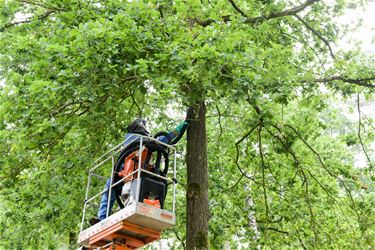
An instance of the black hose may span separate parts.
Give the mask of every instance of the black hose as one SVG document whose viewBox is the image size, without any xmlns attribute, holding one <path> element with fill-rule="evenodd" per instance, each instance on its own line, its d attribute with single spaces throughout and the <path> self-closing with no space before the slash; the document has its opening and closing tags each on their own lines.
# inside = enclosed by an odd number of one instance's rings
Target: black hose
<svg viewBox="0 0 375 250">
<path fill-rule="evenodd" d="M 139 149 L 139 143 L 134 143 L 135 145 L 132 144 L 125 148 L 120 154 L 119 158 L 118 158 L 114 168 L 116 168 L 114 170 L 113 183 L 115 183 L 122 179 L 121 178 L 117 173 L 121 172 L 120 171 L 121 166 L 126 158 L 128 156 L 132 153 Z M 124 184 L 122 183 L 119 184 L 113 188 L 115 196 L 115 198 L 118 204 L 121 209 L 125 207 L 124 206 L 120 198 L 121 192 L 121 190 Z"/>
<path fill-rule="evenodd" d="M 154 172 L 163 176 L 167 176 L 169 165 L 169 150 L 167 147 L 157 143 L 157 142 L 146 139 L 144 139 L 144 146 L 150 151 L 147 155 L 146 159 L 142 167 L 145 168 L 148 164 L 151 158 L 152 152 L 157 152 Z M 118 174 L 120 172 L 122 164 L 124 164 L 126 158 L 132 153 L 139 150 L 140 139 L 136 140 L 122 150 L 115 164 L 114 169 L 113 183 L 115 183 L 122 179 Z M 171 136 L 166 132 L 159 132 L 153 136 L 157 138 L 164 135 L 167 139 L 167 144 L 173 145 L 177 143 L 181 139 L 187 128 L 189 124 L 188 123 L 183 125 L 180 132 L 177 137 L 172 140 Z M 116 201 L 121 209 L 125 207 L 121 200 L 121 190 L 124 184 L 125 183 L 121 183 L 113 188 Z M 162 157 L 164 157 L 164 167 L 162 170 L 160 169 L 161 161 Z M 167 186 L 167 181 L 161 180 Z M 152 177 L 153 179 L 157 179 L 160 181 L 158 177 Z M 166 187 L 165 196 L 166 196 L 167 189 Z"/>
<path fill-rule="evenodd" d="M 169 156 L 168 151 L 165 146 L 161 145 L 156 142 L 148 140 L 144 140 L 145 142 L 145 146 L 149 151 L 147 156 L 142 167 L 147 166 L 150 160 L 152 152 L 156 152 L 157 153 L 155 165 L 155 170 L 154 170 L 156 174 L 161 174 L 165 177 L 168 171 L 169 160 Z M 132 153 L 139 150 L 139 140 L 132 143 L 123 150 L 121 152 L 118 158 L 114 167 L 115 172 L 113 178 L 113 183 L 114 183 L 122 179 L 118 174 L 121 170 L 121 167 L 127 157 Z M 124 208 L 124 204 L 122 202 L 120 197 L 121 195 L 121 190 L 124 184 L 120 183 L 115 187 L 113 188 L 116 201 L 121 209 Z M 160 170 L 161 160 L 162 156 L 165 159 L 163 172 Z"/>
</svg>

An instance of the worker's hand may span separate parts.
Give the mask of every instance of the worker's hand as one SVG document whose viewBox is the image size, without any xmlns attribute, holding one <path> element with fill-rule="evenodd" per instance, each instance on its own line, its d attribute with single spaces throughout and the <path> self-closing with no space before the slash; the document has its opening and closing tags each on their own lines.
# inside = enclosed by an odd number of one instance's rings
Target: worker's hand
<svg viewBox="0 0 375 250">
<path fill-rule="evenodd" d="M 179 134 L 180 133 L 183 127 L 183 126 L 188 125 L 188 122 L 186 121 L 184 121 L 179 124 L 178 125 L 175 129 L 175 132 L 176 130 Z"/>
</svg>

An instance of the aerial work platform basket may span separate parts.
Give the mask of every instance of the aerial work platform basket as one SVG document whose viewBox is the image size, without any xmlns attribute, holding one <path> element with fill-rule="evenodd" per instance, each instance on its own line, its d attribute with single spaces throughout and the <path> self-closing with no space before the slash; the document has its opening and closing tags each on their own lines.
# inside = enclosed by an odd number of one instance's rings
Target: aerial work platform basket
<svg viewBox="0 0 375 250">
<path fill-rule="evenodd" d="M 156 240 L 160 238 L 162 231 L 174 226 L 176 221 L 175 212 L 176 174 L 176 149 L 172 146 L 159 141 L 151 137 L 141 135 L 137 135 L 139 139 L 134 139 L 129 142 L 126 140 L 109 151 L 94 162 L 94 166 L 89 171 L 87 186 L 80 232 L 78 241 L 82 248 L 80 249 L 101 249 L 106 250 L 121 249 L 136 249 Z M 87 209 L 92 202 L 108 191 L 108 206 L 111 199 L 112 189 L 117 185 L 119 185 L 134 175 L 135 196 L 134 199 L 126 204 L 125 207 L 112 214 L 107 210 L 107 217 L 96 224 L 92 226 L 87 227 Z M 163 176 L 159 174 L 151 172 L 142 167 L 142 151 L 146 149 L 147 145 L 149 141 L 165 146 L 173 157 L 173 171 L 170 176 Z M 150 203 L 145 203 L 141 196 L 142 190 L 146 190 L 143 186 L 147 184 L 149 180 L 144 176 L 152 177 L 153 180 L 161 180 L 165 183 L 173 185 L 173 194 L 169 211 L 165 207 L 155 206 Z M 138 151 L 139 159 L 137 162 L 138 168 L 117 182 L 114 182 L 115 158 L 120 152 L 124 150 L 125 146 L 139 141 L 139 146 Z M 109 188 L 97 193 L 90 197 L 90 193 L 92 178 L 98 178 L 102 180 L 107 180 L 107 178 L 99 175 L 96 173 L 98 169 L 108 163 L 112 164 L 112 169 Z"/>
</svg>

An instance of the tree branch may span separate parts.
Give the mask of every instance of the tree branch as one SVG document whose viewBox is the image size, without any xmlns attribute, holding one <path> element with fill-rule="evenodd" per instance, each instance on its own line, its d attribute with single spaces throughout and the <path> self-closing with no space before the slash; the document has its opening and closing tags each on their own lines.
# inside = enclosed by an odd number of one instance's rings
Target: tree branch
<svg viewBox="0 0 375 250">
<path fill-rule="evenodd" d="M 20 21 L 7 24 L 5 24 L 1 29 L 0 27 L 0 32 L 6 31 L 5 30 L 5 29 L 21 24 L 25 23 L 29 23 L 36 18 L 36 19 L 40 20 L 44 20 L 45 19 L 50 15 L 56 11 L 50 10 L 48 10 L 43 14 L 39 16 L 35 17 L 35 16 L 28 18 L 25 20 Z"/>
<path fill-rule="evenodd" d="M 271 227 L 267 227 L 264 229 L 269 230 L 271 230 L 276 232 L 288 235 L 289 233 L 290 232 L 280 230 L 280 229 L 275 228 Z"/>
<path fill-rule="evenodd" d="M 291 16 L 296 14 L 302 11 L 309 6 L 315 3 L 315 2 L 319 2 L 321 0 L 307 0 L 307 1 L 296 7 L 279 12 L 269 14 L 269 15 L 264 16 L 260 16 L 253 18 L 248 18 L 243 22 L 246 24 L 256 24 L 276 18 L 287 16 Z M 219 21 L 217 20 L 210 19 L 206 20 L 199 20 L 196 18 L 189 20 L 191 24 L 197 24 L 201 26 L 205 27 L 213 23 Z M 233 1 L 229 0 L 234 8 L 239 12 L 242 16 L 247 17 L 243 11 L 239 9 Z M 230 16 L 222 16 L 222 20 L 223 22 L 227 22 L 231 21 Z"/>
<path fill-rule="evenodd" d="M 291 155 L 293 159 L 293 163 L 296 168 L 300 168 L 300 163 L 297 157 L 290 147 L 278 136 L 270 131 L 271 130 L 266 129 L 266 131 L 278 141 L 284 148 L 287 153 Z M 280 128 L 279 128 L 275 125 L 272 126 L 277 129 L 281 134 L 282 132 Z"/>
<path fill-rule="evenodd" d="M 326 39 L 316 30 L 309 25 L 309 24 L 296 14 L 293 15 L 300 21 L 300 22 L 304 24 L 307 29 L 309 30 L 321 40 L 323 41 L 328 48 L 330 52 L 332 58 L 335 59 L 335 56 L 331 47 L 327 39 Z"/>
<path fill-rule="evenodd" d="M 294 161 L 295 166 L 299 168 L 301 172 L 304 176 L 304 184 L 306 184 L 306 176 L 302 167 L 298 159 L 295 154 L 280 137 L 270 131 L 271 130 L 266 129 L 267 132 L 282 144 L 284 148 L 292 157 Z M 338 202 L 336 198 L 332 192 L 323 186 L 313 174 L 307 169 L 308 170 L 306 170 L 309 174 L 318 184 L 327 194 L 329 196 L 334 199 L 335 202 Z M 345 184 L 342 180 L 338 179 L 344 187 L 346 190 L 347 188 Z M 282 131 L 275 125 L 272 126 L 277 129 L 281 134 Z M 344 201 L 344 204 L 350 207 L 351 206 Z M 344 214 L 345 216 L 345 213 L 341 211 L 343 215 Z M 354 205 L 354 201 L 352 201 L 353 203 Z"/>
<path fill-rule="evenodd" d="M 352 209 L 355 213 L 358 219 L 359 222 L 361 219 L 360 215 L 357 210 L 356 207 L 356 205 L 353 197 L 350 190 L 344 183 L 344 181 L 341 181 L 341 184 L 343 184 L 343 186 L 349 197 L 352 204 L 352 208 L 351 206 Z"/>
<path fill-rule="evenodd" d="M 304 243 L 300 236 L 301 235 L 297 232 L 300 230 L 297 230 L 296 232 L 298 236 L 299 241 L 301 245 L 304 250 L 307 250 L 307 248 Z"/>
<path fill-rule="evenodd" d="M 51 9 L 61 11 L 65 11 L 65 9 L 52 6 L 43 4 L 43 3 L 38 2 L 34 2 L 26 0 L 18 0 L 19 2 L 27 4 L 34 5 L 45 8 L 46 9 Z"/>
<path fill-rule="evenodd" d="M 322 166 L 328 173 L 331 177 L 335 177 L 343 186 L 344 188 L 347 192 L 348 193 L 352 203 L 353 208 L 352 206 L 353 211 L 357 214 L 358 218 L 360 218 L 358 213 L 356 209 L 355 208 L 355 202 L 348 187 L 346 185 L 344 181 L 339 178 L 327 168 L 320 156 L 312 147 L 312 146 L 308 144 L 298 132 L 296 129 L 291 126 L 286 124 L 285 126 L 286 126 L 293 130 L 295 133 L 303 142 L 317 157 L 319 161 Z"/>
<path fill-rule="evenodd" d="M 72 105 L 73 105 L 77 104 L 74 99 L 73 100 L 69 100 L 66 102 L 61 106 L 54 110 L 51 110 L 50 114 L 52 118 L 53 117 L 54 117 L 61 112 L 65 110 L 65 108 L 70 107 Z"/>
<path fill-rule="evenodd" d="M 294 131 L 294 132 L 298 137 L 317 157 L 320 163 L 325 170 L 333 177 L 338 177 L 330 171 L 326 166 L 323 161 L 319 153 L 308 143 L 307 142 L 294 127 L 290 126 L 292 125 L 285 124 L 285 126 L 290 128 L 290 129 Z"/>
<path fill-rule="evenodd" d="M 179 234 L 177 230 L 173 229 L 175 230 L 172 230 L 172 231 L 175 235 L 178 241 L 180 241 L 181 244 L 184 250 L 186 249 L 185 240 L 186 239 L 182 239 Z"/>
<path fill-rule="evenodd" d="M 329 83 L 335 81 L 341 81 L 357 85 L 365 87 L 374 88 L 375 88 L 375 84 L 372 84 L 370 83 L 375 81 L 375 75 L 374 77 L 362 78 L 356 78 L 354 79 L 348 78 L 341 76 L 333 76 L 329 78 L 327 78 L 315 79 L 314 81 L 318 83 Z"/>
<path fill-rule="evenodd" d="M 282 31 L 280 33 L 285 36 L 291 37 L 292 38 L 308 47 L 316 56 L 319 61 L 321 67 L 323 68 L 324 72 L 326 72 L 327 71 L 323 62 L 317 51 L 312 47 L 306 39 L 302 38 L 300 39 L 293 35 L 286 33 Z M 292 65 L 298 69 L 301 69 L 298 66 Z"/>
<path fill-rule="evenodd" d="M 307 1 L 300 5 L 296 7 L 279 12 L 275 13 L 271 13 L 270 15 L 266 16 L 261 16 L 253 18 L 247 19 L 245 22 L 245 23 L 250 24 L 254 24 L 272 19 L 285 16 L 289 16 L 294 15 L 302 11 L 307 7 L 315 3 L 315 2 L 319 2 L 321 0 L 307 0 Z"/>
<path fill-rule="evenodd" d="M 312 178 L 327 194 L 327 195 L 335 200 L 336 203 L 337 201 L 337 200 L 333 193 L 327 188 L 312 174 L 310 170 L 306 169 L 308 170 L 306 170 L 307 172 Z"/>
</svg>

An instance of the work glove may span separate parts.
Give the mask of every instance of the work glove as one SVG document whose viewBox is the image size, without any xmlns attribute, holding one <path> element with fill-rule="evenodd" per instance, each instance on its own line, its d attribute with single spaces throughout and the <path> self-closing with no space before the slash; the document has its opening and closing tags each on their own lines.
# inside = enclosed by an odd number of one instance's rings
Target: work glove
<svg viewBox="0 0 375 250">
<path fill-rule="evenodd" d="M 181 122 L 180 125 L 179 123 L 175 129 L 175 132 L 176 130 L 179 134 L 181 132 L 182 128 L 186 125 L 188 125 L 188 122 L 186 121 Z"/>
</svg>

